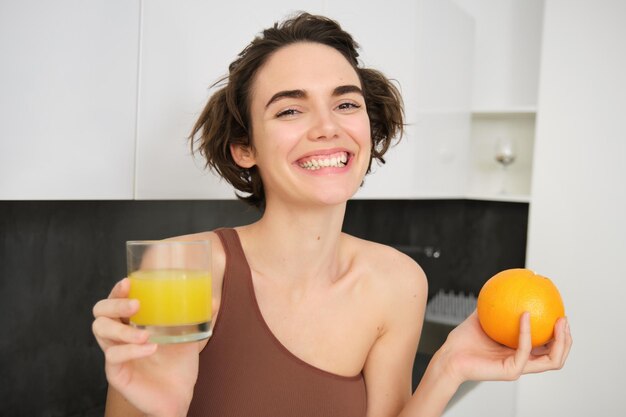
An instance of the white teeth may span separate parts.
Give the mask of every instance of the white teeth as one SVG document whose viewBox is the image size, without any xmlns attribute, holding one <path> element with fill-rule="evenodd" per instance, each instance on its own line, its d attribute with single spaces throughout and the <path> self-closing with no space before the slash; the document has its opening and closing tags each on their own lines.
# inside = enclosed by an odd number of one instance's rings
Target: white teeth
<svg viewBox="0 0 626 417">
<path fill-rule="evenodd" d="M 300 163 L 300 167 L 310 170 L 315 170 L 326 167 L 341 167 L 345 166 L 348 160 L 348 156 L 347 153 L 342 153 L 338 156 L 335 156 L 330 158 L 318 159 L 312 159 L 302 163 Z"/>
</svg>

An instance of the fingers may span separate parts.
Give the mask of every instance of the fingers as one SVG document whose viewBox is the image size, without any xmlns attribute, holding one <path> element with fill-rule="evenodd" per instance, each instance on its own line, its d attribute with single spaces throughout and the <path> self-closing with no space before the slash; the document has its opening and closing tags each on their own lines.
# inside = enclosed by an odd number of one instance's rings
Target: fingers
<svg viewBox="0 0 626 417">
<path fill-rule="evenodd" d="M 554 341 L 552 341 L 544 345 L 538 346 L 533 348 L 531 352 L 531 355 L 535 357 L 538 356 L 545 355 L 549 353 Z"/>
<path fill-rule="evenodd" d="M 135 314 L 139 309 L 139 301 L 135 299 L 119 298 L 120 299 L 112 298 L 114 299 L 109 298 L 104 300 L 101 300 L 94 305 L 93 312 L 94 317 L 106 317 L 119 319 L 120 318 L 128 318 Z"/>
<path fill-rule="evenodd" d="M 524 312 L 520 318 L 520 330 L 518 342 L 518 347 L 513 358 L 513 364 L 508 371 L 508 375 L 509 379 L 514 380 L 518 378 L 523 372 L 528 362 L 532 348 L 530 321 L 530 315 L 528 312 Z"/>
<path fill-rule="evenodd" d="M 130 288 L 130 281 L 128 278 L 124 278 L 116 283 L 112 289 L 110 294 L 109 294 L 108 298 L 124 298 L 128 297 L 128 295 Z"/>
<path fill-rule="evenodd" d="M 572 339 L 567 318 L 560 318 L 555 325 L 555 339 L 548 345 L 547 352 L 542 355 L 534 357 L 528 364 L 524 373 L 536 373 L 551 370 L 557 370 L 563 367 L 571 349 Z"/>
<path fill-rule="evenodd" d="M 573 343 L 573 339 L 570 330 L 569 321 L 566 317 L 566 325 L 565 329 L 566 333 L 567 353 L 568 356 L 569 354 L 569 352 Z"/>
<path fill-rule="evenodd" d="M 566 359 L 569 349 L 569 345 L 567 340 L 568 336 L 566 335 L 567 321 L 565 318 L 560 318 L 555 325 L 555 339 L 549 352 L 543 357 L 548 360 L 545 361 L 546 370 L 553 369 L 561 369 Z"/>
<path fill-rule="evenodd" d="M 125 373 L 128 377 L 128 368 L 124 363 L 151 355 L 157 350 L 156 344 L 148 343 L 149 334 L 147 330 L 139 329 L 128 325 L 128 319 L 139 311 L 139 301 L 135 299 L 128 299 L 130 287 L 129 278 L 125 278 L 114 285 L 107 299 L 98 301 L 93 308 L 93 314 L 95 318 L 92 324 L 92 331 L 98 343 L 105 355 L 105 368 L 110 381 L 120 381 Z"/>
<path fill-rule="evenodd" d="M 95 319 L 92 324 L 92 330 L 100 346 L 104 350 L 108 350 L 111 346 L 119 344 L 142 344 L 146 342 L 148 337 L 147 331 L 134 328 L 127 325 L 127 319 L 139 311 L 139 301 L 134 299 L 128 299 L 129 280 L 125 278 L 115 285 L 107 299 L 101 300 L 94 305 L 93 312 Z"/>
<path fill-rule="evenodd" d="M 92 327 L 93 332 L 99 342 L 101 342 L 101 346 L 105 349 L 114 344 L 143 344 L 148 340 L 149 334 L 147 330 L 138 329 L 122 323 L 116 320 L 113 320 L 107 317 L 99 317 L 94 320 Z"/>
<path fill-rule="evenodd" d="M 119 390 L 131 382 L 133 371 L 126 365 L 131 361 L 141 359 L 149 356 L 155 353 L 157 349 L 157 344 L 145 344 L 143 345 L 126 345 L 112 346 L 105 351 L 105 370 L 109 384 Z"/>
<path fill-rule="evenodd" d="M 569 324 L 569 320 L 565 317 L 561 319 L 563 322 L 563 338 L 565 347 L 561 356 L 559 369 L 563 367 L 568 356 L 572 345 L 573 341 L 570 330 Z"/>
<path fill-rule="evenodd" d="M 153 354 L 157 349 L 157 344 L 150 343 L 148 344 L 143 344 L 139 345 L 135 344 L 127 345 L 118 345 L 112 346 L 105 351 L 105 356 L 107 364 L 114 367 L 125 363 L 129 361 L 146 357 Z"/>
</svg>

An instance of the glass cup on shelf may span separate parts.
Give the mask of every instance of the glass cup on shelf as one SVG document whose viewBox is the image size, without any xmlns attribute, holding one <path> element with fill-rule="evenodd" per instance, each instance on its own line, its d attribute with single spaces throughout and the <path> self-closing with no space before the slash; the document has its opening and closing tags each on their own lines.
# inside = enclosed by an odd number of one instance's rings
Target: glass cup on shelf
<svg viewBox="0 0 626 417">
<path fill-rule="evenodd" d="M 196 341 L 208 338 L 211 334 L 212 297 L 211 290 L 211 250 L 209 241 L 183 241 L 164 240 L 160 241 L 126 241 L 128 274 L 130 281 L 130 289 L 129 298 L 138 299 L 140 304 L 138 312 L 130 318 L 130 324 L 135 327 L 149 330 L 150 336 L 149 340 L 154 343 L 176 343 Z"/>
<path fill-rule="evenodd" d="M 515 160 L 516 156 L 514 142 L 512 138 L 508 137 L 499 137 L 496 139 L 495 154 L 495 160 L 501 167 L 501 178 L 499 194 L 507 194 L 506 179 L 507 181 L 507 169 Z"/>
</svg>

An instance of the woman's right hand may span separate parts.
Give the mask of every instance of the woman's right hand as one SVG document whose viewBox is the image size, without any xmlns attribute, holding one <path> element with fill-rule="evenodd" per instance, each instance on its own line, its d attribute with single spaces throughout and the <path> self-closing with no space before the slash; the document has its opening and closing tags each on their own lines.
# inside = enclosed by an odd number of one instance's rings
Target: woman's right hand
<svg viewBox="0 0 626 417">
<path fill-rule="evenodd" d="M 185 416 L 193 394 L 193 390 L 197 377 L 200 346 L 198 342 L 167 345 L 159 345 L 148 343 L 148 332 L 128 325 L 128 319 L 139 310 L 139 302 L 128 298 L 130 283 L 126 277 L 116 284 L 107 299 L 99 301 L 93 308 L 94 320 L 92 330 L 105 356 L 105 372 L 109 384 L 139 411 L 150 416 Z"/>
</svg>

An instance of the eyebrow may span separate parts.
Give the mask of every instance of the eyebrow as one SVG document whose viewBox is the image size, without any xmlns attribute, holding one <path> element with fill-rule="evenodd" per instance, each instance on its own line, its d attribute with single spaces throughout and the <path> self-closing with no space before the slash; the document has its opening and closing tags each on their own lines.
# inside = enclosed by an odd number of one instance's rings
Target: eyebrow
<svg viewBox="0 0 626 417">
<path fill-rule="evenodd" d="M 274 102 L 284 98 L 306 98 L 307 94 L 305 90 L 296 89 L 294 90 L 286 90 L 278 92 L 272 96 L 268 102 L 266 103 L 265 108 L 269 107 Z M 340 96 L 345 94 L 354 93 L 359 94 L 363 96 L 363 92 L 358 86 L 354 85 L 343 85 L 335 88 L 332 93 L 332 96 Z"/>
</svg>

